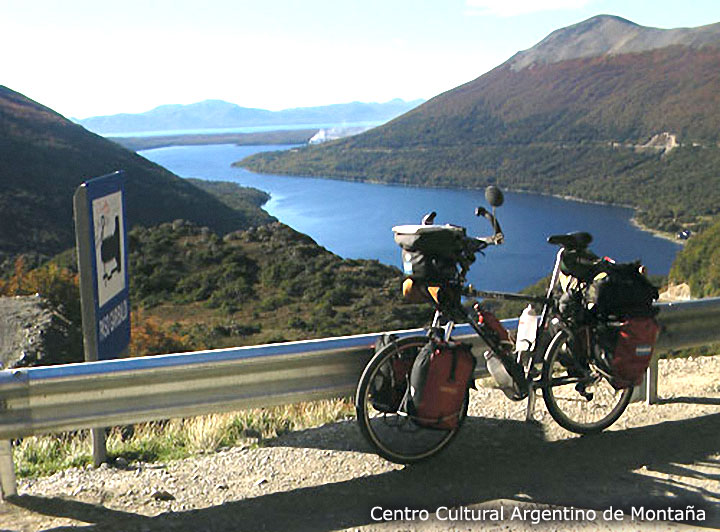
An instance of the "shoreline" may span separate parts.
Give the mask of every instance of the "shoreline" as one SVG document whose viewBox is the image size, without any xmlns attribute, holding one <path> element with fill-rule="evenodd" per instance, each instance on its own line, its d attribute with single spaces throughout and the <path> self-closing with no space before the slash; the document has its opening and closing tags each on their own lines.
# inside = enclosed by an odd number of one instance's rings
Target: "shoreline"
<svg viewBox="0 0 720 532">
<path fill-rule="evenodd" d="M 640 230 L 667 241 L 672 242 L 681 247 L 685 245 L 686 241 L 675 238 L 674 234 L 650 228 L 639 222 L 636 217 L 637 207 L 627 204 L 621 204 L 581 198 L 568 195 L 540 192 L 523 189 L 507 188 L 503 187 L 503 191 L 524 194 L 529 194 L 554 198 L 581 203 L 617 207 L 630 209 L 634 212 L 629 220 L 630 224 Z M 299 177 L 319 179 L 327 179 L 340 181 L 365 183 L 377 185 L 433 189 L 462 190 L 482 191 L 484 189 L 465 186 L 434 186 L 425 184 L 421 185 L 407 183 L 382 181 L 370 178 L 362 179 L 347 177 L 309 175 L 275 174 L 264 173 L 249 169 L 241 164 L 241 161 L 235 161 L 231 166 L 245 169 L 259 175 L 287 175 L 291 177 Z"/>
<path fill-rule="evenodd" d="M 264 145 L 281 146 L 288 145 L 292 146 L 306 144 L 318 131 L 314 129 L 301 129 L 297 130 L 276 130 L 264 132 L 214 134 L 146 136 L 132 137 L 104 137 L 134 152 L 171 147 L 204 146 L 229 144 L 241 146 L 260 146 Z"/>
<path fill-rule="evenodd" d="M 656 237 L 664 239 L 672 242 L 682 247 L 684 247 L 687 241 L 676 238 L 672 233 L 665 232 L 658 230 L 653 229 L 646 226 L 637 220 L 634 215 L 630 220 L 631 224 L 640 230 L 646 232 L 653 234 Z"/>
<path fill-rule="evenodd" d="M 639 222 L 636 217 L 637 207 L 632 205 L 593 200 L 562 194 L 554 194 L 523 189 L 503 188 L 508 192 L 544 196 L 582 203 L 618 207 L 632 209 L 633 214 L 629 221 L 631 225 L 642 231 L 657 237 L 676 244 L 682 248 L 687 241 L 677 239 L 674 234 L 651 228 Z M 295 175 L 291 177 L 304 177 L 352 182 L 356 182 L 389 186 L 403 186 L 415 188 L 432 188 L 454 190 L 466 190 L 481 191 L 483 189 L 465 186 L 444 186 L 420 185 L 410 183 L 390 182 L 382 181 L 370 178 L 362 179 L 349 177 L 304 175 Z M 239 135 L 252 143 L 238 145 L 263 145 L 254 143 L 253 140 L 260 138 L 268 133 L 272 134 L 279 133 L 275 131 L 256 134 L 247 134 L 233 135 L 236 139 Z M 224 136 L 220 135 L 206 135 L 199 144 L 208 145 L 217 143 L 210 140 L 213 136 L 218 141 Z M 243 166 L 240 161 L 234 161 L 231 166 L 245 169 L 261 175 L 274 175 L 250 170 Z M 192 145 L 192 143 L 178 143 L 169 145 L 164 145 L 161 147 Z M 161 140 L 179 141 L 182 135 L 171 138 L 166 137 Z M 292 132 L 305 134 L 308 132 L 296 130 Z M 143 148 L 144 149 L 156 149 L 162 146 Z M 222 144 L 228 142 L 216 142 Z M 231 143 L 238 144 L 236 141 Z M 144 138 L 139 140 L 148 140 Z M 227 135 L 224 140 L 228 139 Z"/>
</svg>

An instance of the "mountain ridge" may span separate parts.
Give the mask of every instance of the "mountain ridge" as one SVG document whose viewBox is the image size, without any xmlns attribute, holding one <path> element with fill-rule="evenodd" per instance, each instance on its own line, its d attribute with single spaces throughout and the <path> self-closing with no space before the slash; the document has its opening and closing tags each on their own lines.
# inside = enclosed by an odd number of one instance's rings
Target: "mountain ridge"
<svg viewBox="0 0 720 532">
<path fill-rule="evenodd" d="M 573 25 L 556 30 L 530 49 L 516 53 L 507 63 L 514 70 L 571 59 L 631 53 L 640 53 L 676 45 L 698 48 L 708 44 L 716 44 L 720 42 L 720 22 L 693 28 L 683 28 L 665 29 L 642 26 L 626 19 L 611 15 L 599 15 Z"/>
<path fill-rule="evenodd" d="M 424 100 L 405 101 L 397 98 L 387 102 L 379 103 L 354 102 L 322 106 L 289 108 L 279 111 L 242 107 L 236 104 L 221 100 L 206 100 L 190 104 L 170 104 L 162 105 L 143 113 L 126 113 L 77 119 L 74 121 L 90 130 L 101 134 L 192 129 L 216 129 L 221 128 L 293 125 L 321 123 L 364 122 L 382 122 L 398 116 L 420 104 Z"/>
</svg>

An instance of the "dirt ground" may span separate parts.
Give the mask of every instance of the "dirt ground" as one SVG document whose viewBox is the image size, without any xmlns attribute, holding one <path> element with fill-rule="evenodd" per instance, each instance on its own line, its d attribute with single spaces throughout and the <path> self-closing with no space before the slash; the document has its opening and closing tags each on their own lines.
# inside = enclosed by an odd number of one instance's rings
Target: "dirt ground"
<svg viewBox="0 0 720 532">
<path fill-rule="evenodd" d="M 484 386 L 473 393 L 469 418 L 455 441 L 446 451 L 426 463 L 405 467 L 391 464 L 373 454 L 352 420 L 287 434 L 258 448 L 234 448 L 164 464 L 131 463 L 95 470 L 71 469 L 49 477 L 19 480 L 19 496 L 0 504 L 0 530 L 164 531 L 169 530 L 208 531 L 451 530 L 720 530 L 720 356 L 691 359 L 662 361 L 659 391 L 662 402 L 657 405 L 633 404 L 611 429 L 592 437 L 577 437 L 558 427 L 544 411 L 542 400 L 537 401 L 539 424 L 525 423 L 524 403 L 511 403 L 498 391 Z M 406 518 L 383 520 L 386 509 L 391 517 Z"/>
</svg>

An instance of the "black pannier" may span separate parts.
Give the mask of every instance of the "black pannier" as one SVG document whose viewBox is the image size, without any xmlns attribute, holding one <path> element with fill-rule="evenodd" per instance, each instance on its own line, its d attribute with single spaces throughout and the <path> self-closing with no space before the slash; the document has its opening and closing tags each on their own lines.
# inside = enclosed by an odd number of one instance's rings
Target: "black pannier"
<svg viewBox="0 0 720 532">
<path fill-rule="evenodd" d="M 658 298 L 658 291 L 640 270 L 640 262 L 620 264 L 608 264 L 604 266 L 605 274 L 598 275 L 591 285 L 589 297 L 595 311 L 600 315 L 606 317 L 612 316 L 618 318 L 641 317 L 653 317 L 656 313 L 652 302 Z"/>
<path fill-rule="evenodd" d="M 447 281 L 455 277 L 457 273 L 457 263 L 463 253 L 465 242 L 465 228 L 449 225 L 406 225 L 393 228 L 395 241 L 402 249 L 402 256 L 404 273 L 414 279 L 430 283 Z"/>
<path fill-rule="evenodd" d="M 401 402 L 404 397 L 407 386 L 407 381 L 414 359 L 406 353 L 404 357 L 399 351 L 399 356 L 394 357 L 380 367 L 372 386 L 371 403 L 375 409 L 381 412 L 397 412 Z M 392 343 L 397 342 L 397 337 L 392 334 L 385 333 L 378 338 L 375 347 L 375 354 Z"/>
</svg>

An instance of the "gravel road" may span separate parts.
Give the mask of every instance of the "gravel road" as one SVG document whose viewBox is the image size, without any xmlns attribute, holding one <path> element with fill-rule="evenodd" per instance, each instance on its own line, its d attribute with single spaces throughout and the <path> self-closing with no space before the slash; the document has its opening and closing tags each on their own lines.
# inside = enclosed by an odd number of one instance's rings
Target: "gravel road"
<svg viewBox="0 0 720 532">
<path fill-rule="evenodd" d="M 553 424 L 539 400 L 538 424 L 524 423 L 524 403 L 511 403 L 498 391 L 484 386 L 472 395 L 470 418 L 448 451 L 425 463 L 406 468 L 389 463 L 371 453 L 352 420 L 284 435 L 258 448 L 235 448 L 163 464 L 130 463 L 94 470 L 70 469 L 46 478 L 19 480 L 19 496 L 0 504 L 0 530 L 166 531 L 171 530 L 206 531 L 453 530 L 695 530 L 720 529 L 720 356 L 661 362 L 660 393 L 662 405 L 634 404 L 611 429 L 592 437 L 576 437 Z M 417 511 L 409 520 L 379 521 L 383 509 Z M 465 512 L 466 520 L 451 520 L 447 508 Z"/>
</svg>

